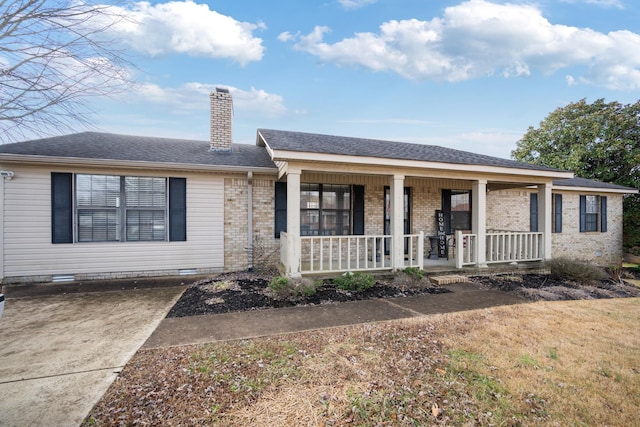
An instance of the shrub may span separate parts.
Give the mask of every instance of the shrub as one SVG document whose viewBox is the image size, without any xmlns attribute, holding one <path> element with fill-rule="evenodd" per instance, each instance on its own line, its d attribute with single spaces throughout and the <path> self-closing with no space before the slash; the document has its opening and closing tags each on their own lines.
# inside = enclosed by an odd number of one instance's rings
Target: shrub
<svg viewBox="0 0 640 427">
<path fill-rule="evenodd" d="M 622 284 L 623 282 L 622 277 L 623 279 L 623 269 L 621 264 L 613 264 L 605 268 L 605 272 L 608 274 L 610 280 L 616 283 Z"/>
<path fill-rule="evenodd" d="M 562 280 L 571 280 L 583 284 L 588 284 L 606 279 L 606 274 L 599 268 L 595 265 L 562 257 L 547 261 L 547 266 L 550 268 L 552 277 Z"/>
<path fill-rule="evenodd" d="M 393 280 L 393 286 L 400 289 L 404 291 L 410 289 L 419 288 L 424 286 L 424 272 L 418 268 L 414 267 L 409 267 L 404 270 L 398 272 L 394 275 Z"/>
<path fill-rule="evenodd" d="M 312 280 L 303 278 L 291 280 L 286 277 L 279 276 L 273 278 L 268 286 L 272 298 L 277 299 L 282 299 L 297 298 L 301 296 L 308 297 L 315 295 L 317 286 Z"/>
<path fill-rule="evenodd" d="M 340 289 L 348 291 L 363 291 L 370 288 L 374 286 L 375 282 L 374 278 L 372 274 L 367 274 L 360 272 L 352 273 L 348 272 L 333 279 L 333 283 Z"/>
<path fill-rule="evenodd" d="M 417 267 L 408 267 L 403 270 L 403 272 L 414 280 L 419 281 L 423 280 L 424 276 L 424 272 L 420 269 Z"/>
</svg>

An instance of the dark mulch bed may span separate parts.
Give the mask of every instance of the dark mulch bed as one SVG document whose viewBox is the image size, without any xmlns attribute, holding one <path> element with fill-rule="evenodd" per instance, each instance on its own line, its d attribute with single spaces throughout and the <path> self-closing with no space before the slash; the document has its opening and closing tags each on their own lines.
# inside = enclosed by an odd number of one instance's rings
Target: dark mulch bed
<svg viewBox="0 0 640 427">
<path fill-rule="evenodd" d="M 496 289 L 507 292 L 512 292 L 531 300 L 548 300 L 552 301 L 565 300 L 640 297 L 640 288 L 608 279 L 586 283 L 581 283 L 555 278 L 551 275 L 539 274 L 530 274 L 516 275 L 504 274 L 506 275 L 482 276 L 471 277 L 471 280 L 485 288 Z M 638 277 L 636 273 L 630 273 L 626 276 L 632 278 Z"/>
<path fill-rule="evenodd" d="M 166 317 L 182 317 L 274 308 L 335 303 L 376 298 L 384 298 L 431 294 L 447 293 L 449 290 L 430 284 L 426 278 L 419 284 L 380 278 L 372 288 L 358 292 L 349 292 L 336 288 L 329 280 L 325 280 L 313 296 L 284 299 L 273 298 L 270 294 L 268 286 L 271 279 L 275 274 L 235 273 L 220 275 L 191 284 Z M 530 300 L 568 300 L 631 297 L 640 297 L 640 288 L 608 280 L 604 280 L 586 284 L 557 279 L 545 274 L 503 274 L 499 275 L 470 277 L 470 280 L 484 288 L 512 292 Z M 640 273 L 629 270 L 624 272 L 624 277 L 640 279 Z"/>
<path fill-rule="evenodd" d="M 268 287 L 270 280 L 270 276 L 260 277 L 250 274 L 228 274 L 194 283 L 189 287 L 167 315 L 167 317 L 182 317 L 207 314 L 214 314 L 272 308 L 325 304 L 369 299 L 445 293 L 450 291 L 430 284 L 425 278 L 421 286 L 397 286 L 391 281 L 378 280 L 373 287 L 363 291 L 349 292 L 336 288 L 329 280 L 325 280 L 313 296 L 303 297 L 292 299 L 275 299 L 269 296 Z"/>
</svg>

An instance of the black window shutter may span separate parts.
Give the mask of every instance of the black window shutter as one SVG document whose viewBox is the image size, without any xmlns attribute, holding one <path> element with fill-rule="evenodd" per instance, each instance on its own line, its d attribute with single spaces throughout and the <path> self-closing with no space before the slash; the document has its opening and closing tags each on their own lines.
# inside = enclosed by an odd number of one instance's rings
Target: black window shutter
<svg viewBox="0 0 640 427">
<path fill-rule="evenodd" d="M 51 173 L 51 184 L 52 232 L 52 243 L 73 243 L 73 174 L 69 173 L 54 173 Z"/>
<path fill-rule="evenodd" d="M 562 233 L 562 194 L 554 194 L 554 204 L 555 210 L 554 214 L 555 216 L 554 233 Z"/>
<path fill-rule="evenodd" d="M 600 209 L 601 213 L 600 220 L 601 218 L 600 231 L 603 232 L 607 232 L 607 197 L 601 195 L 600 200 Z"/>
<path fill-rule="evenodd" d="M 586 230 L 586 196 L 581 194 L 580 199 L 579 205 L 580 227 L 580 232 L 585 232 Z"/>
<path fill-rule="evenodd" d="M 452 217 L 451 208 L 451 190 L 446 190 L 442 189 L 442 211 L 444 212 L 445 230 L 447 234 L 452 234 L 451 225 L 451 215 Z"/>
<path fill-rule="evenodd" d="M 186 178 L 169 178 L 169 241 L 186 241 L 186 185 Z"/>
<path fill-rule="evenodd" d="M 530 232 L 538 232 L 538 193 L 530 193 Z"/>
<path fill-rule="evenodd" d="M 275 182 L 275 213 L 274 230 L 275 238 L 280 238 L 280 233 L 287 231 L 287 182 Z"/>
<path fill-rule="evenodd" d="M 365 187 L 360 185 L 354 185 L 353 188 L 354 201 L 353 202 L 353 235 L 364 235 L 365 233 Z"/>
</svg>

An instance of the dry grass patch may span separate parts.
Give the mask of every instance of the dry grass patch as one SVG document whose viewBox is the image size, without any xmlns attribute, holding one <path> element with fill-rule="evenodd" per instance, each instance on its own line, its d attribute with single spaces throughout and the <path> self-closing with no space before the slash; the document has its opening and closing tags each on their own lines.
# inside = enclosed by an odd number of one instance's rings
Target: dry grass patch
<svg viewBox="0 0 640 427">
<path fill-rule="evenodd" d="M 497 379 L 510 394 L 510 400 L 517 412 L 539 415 L 539 424 L 604 425 L 636 426 L 640 401 L 640 299 L 613 299 L 593 301 L 577 301 L 529 304 L 491 309 L 466 315 L 462 324 L 471 321 L 481 326 L 452 335 L 444 342 L 449 346 L 477 354 L 483 361 L 475 366 L 480 373 Z M 459 329 L 462 317 L 452 315 L 448 325 Z"/>
<path fill-rule="evenodd" d="M 138 352 L 87 419 L 84 425 L 157 425 L 292 426 L 501 425 L 634 425 L 637 421 L 637 409 L 640 405 L 640 298 L 589 301 L 543 302 L 374 324 L 369 324 L 250 340 Z"/>
</svg>

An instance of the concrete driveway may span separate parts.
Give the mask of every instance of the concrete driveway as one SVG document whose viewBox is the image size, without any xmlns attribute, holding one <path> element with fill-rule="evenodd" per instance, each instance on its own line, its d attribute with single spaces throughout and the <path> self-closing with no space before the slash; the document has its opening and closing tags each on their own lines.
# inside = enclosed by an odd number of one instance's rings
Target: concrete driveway
<svg viewBox="0 0 640 427">
<path fill-rule="evenodd" d="M 0 320 L 0 426 L 67 426 L 78 425 L 104 393 L 122 368 L 147 339 L 185 289 L 181 287 L 139 289 L 12 299 L 6 301 L 4 315 Z"/>
</svg>

